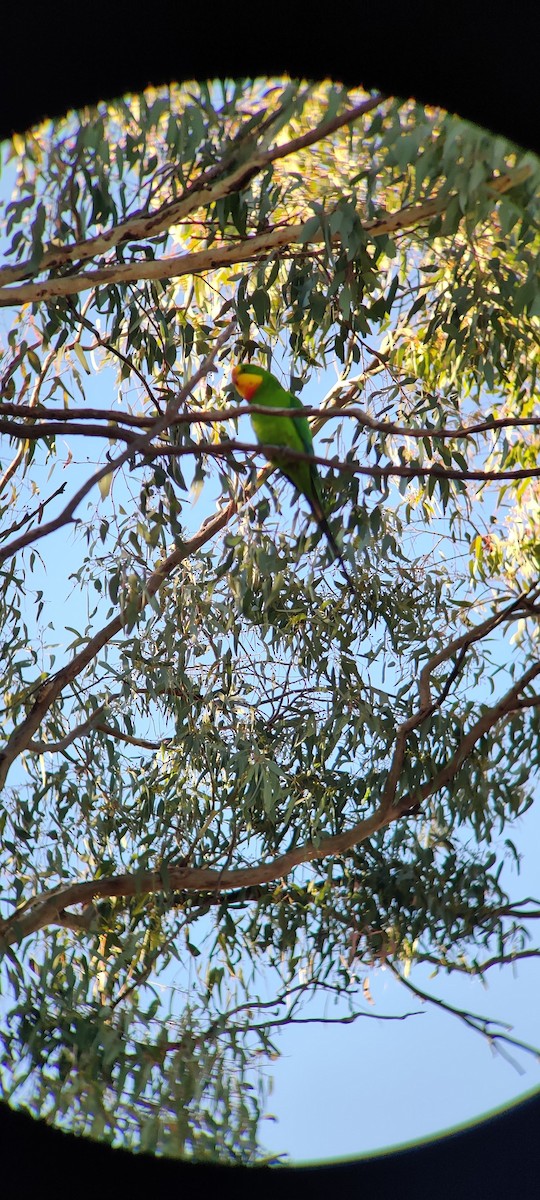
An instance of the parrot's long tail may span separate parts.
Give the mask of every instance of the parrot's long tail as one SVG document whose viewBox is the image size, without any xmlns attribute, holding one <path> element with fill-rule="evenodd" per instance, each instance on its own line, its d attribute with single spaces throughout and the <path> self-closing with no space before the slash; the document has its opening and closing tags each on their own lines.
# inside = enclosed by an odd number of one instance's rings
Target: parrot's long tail
<svg viewBox="0 0 540 1200">
<path fill-rule="evenodd" d="M 357 589 L 355 584 L 346 566 L 334 536 L 330 528 L 324 512 L 318 502 L 311 502 L 312 511 L 322 533 L 324 534 L 332 552 L 333 559 L 338 562 L 345 578 L 352 592 L 356 595 Z"/>
</svg>

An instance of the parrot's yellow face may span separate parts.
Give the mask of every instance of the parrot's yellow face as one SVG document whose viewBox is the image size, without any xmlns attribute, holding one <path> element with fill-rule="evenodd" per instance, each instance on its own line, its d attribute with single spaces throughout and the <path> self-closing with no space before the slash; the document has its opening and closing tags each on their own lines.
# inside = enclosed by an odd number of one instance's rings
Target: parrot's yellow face
<svg viewBox="0 0 540 1200">
<path fill-rule="evenodd" d="M 249 402 L 254 396 L 263 382 L 263 377 L 261 373 L 261 368 L 253 367 L 248 364 L 239 364 L 232 369 L 232 379 L 236 389 L 242 397 Z"/>
</svg>

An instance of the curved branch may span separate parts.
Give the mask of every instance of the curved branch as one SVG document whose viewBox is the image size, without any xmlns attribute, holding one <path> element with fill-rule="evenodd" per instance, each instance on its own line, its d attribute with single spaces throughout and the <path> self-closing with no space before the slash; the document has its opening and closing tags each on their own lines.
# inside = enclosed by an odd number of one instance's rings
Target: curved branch
<svg viewBox="0 0 540 1200">
<path fill-rule="evenodd" d="M 66 434 L 66 425 L 61 420 L 37 421 L 35 416 L 32 420 L 32 424 L 24 425 L 18 422 L 4 420 L 0 419 L 0 433 L 8 436 L 26 441 L 37 440 L 41 438 L 51 437 Z M 74 423 L 69 429 L 69 433 L 86 437 L 123 441 L 130 445 L 137 441 L 137 433 L 123 429 L 118 424 L 109 428 L 97 425 L 83 424 Z M 0 479 L 0 488 L 3 481 Z M 151 420 L 145 423 L 150 424 Z"/>
<path fill-rule="evenodd" d="M 171 736 L 163 738 L 159 741 L 153 741 L 133 736 L 126 733 L 104 722 L 95 725 L 96 730 L 104 733 L 116 740 L 122 741 L 140 748 L 152 750 L 158 750 L 162 747 L 167 745 L 174 740 Z"/>
<path fill-rule="evenodd" d="M 504 417 L 487 419 L 469 424 L 452 427 L 410 427 L 379 420 L 371 417 L 365 410 L 351 408 L 341 410 L 340 415 L 355 417 L 359 423 L 376 432 L 380 432 L 386 435 L 399 436 L 421 440 L 427 439 L 440 440 L 447 440 L 468 438 L 478 434 L 508 428 L 515 428 L 540 427 L 540 417 L 516 418 Z"/>
<path fill-rule="evenodd" d="M 394 975 L 404 987 L 416 997 L 439 1008 L 444 1011 L 456 1016 L 472 1030 L 481 1034 L 502 1053 L 501 1049 L 496 1044 L 500 1041 L 540 1058 L 540 1049 L 518 1039 L 511 1037 L 509 1033 L 504 1031 L 513 1028 L 507 1022 L 488 1018 L 459 1008 L 423 991 L 406 978 L 392 962 L 387 959 L 386 963 Z M 523 1069 L 512 1059 L 508 1059 L 520 1074 L 524 1073 Z"/>
<path fill-rule="evenodd" d="M 47 280 L 43 282 L 0 288 L 0 307 L 40 302 L 73 295 L 101 286 L 145 280 L 161 280 L 178 278 L 255 260 L 292 246 L 326 241 L 323 229 L 311 230 L 311 219 L 302 223 L 274 228 L 252 236 L 232 245 L 225 245 L 166 258 L 115 264 Z M 439 194 L 424 202 L 363 223 L 364 232 L 373 239 L 422 224 L 443 212 L 454 197 L 453 194 Z M 531 168 L 526 166 L 502 176 L 492 177 L 487 186 L 498 197 L 530 176 Z M 332 235 L 332 241 L 339 245 L 340 237 L 338 233 Z M 245 166 L 238 169 L 245 175 Z"/>
<path fill-rule="evenodd" d="M 540 477 L 540 466 L 510 469 L 492 470 L 454 468 L 437 465 L 431 466 L 392 464 L 385 466 L 371 465 L 367 466 L 299 451 L 280 445 L 225 440 L 217 443 L 202 442 L 197 445 L 152 447 L 144 453 L 146 458 L 154 458 L 161 455 L 169 457 L 206 456 L 220 458 L 239 452 L 250 454 L 264 454 L 268 459 L 312 463 L 335 470 L 342 474 L 378 479 L 399 478 L 426 478 L 430 477 L 460 481 L 493 482 L 534 478 Z M 133 453 L 133 448 L 125 454 L 129 459 Z"/>
<path fill-rule="evenodd" d="M 528 599 L 535 600 L 540 593 L 540 584 L 533 584 L 504 608 L 451 642 L 441 650 L 431 657 L 420 673 L 419 684 L 420 712 L 427 716 L 432 706 L 431 693 L 431 676 L 436 667 L 440 665 L 457 653 L 465 650 L 469 646 L 482 639 L 519 610 L 524 600 Z"/>
<path fill-rule="evenodd" d="M 100 725 L 96 726 L 96 722 L 107 707 L 107 705 L 102 705 L 96 709 L 86 721 L 75 727 L 63 738 L 54 743 L 40 742 L 29 741 L 25 749 L 33 753 L 41 754 L 59 752 L 64 750 L 78 738 L 83 736 L 94 727 L 103 728 Z"/>
<path fill-rule="evenodd" d="M 498 721 L 521 708 L 523 704 L 519 694 L 540 674 L 540 663 L 537 663 L 527 671 L 496 705 L 488 708 L 475 723 L 459 744 L 456 751 L 431 781 L 421 786 L 415 794 L 406 793 L 399 803 L 398 808 L 400 815 L 405 813 L 433 795 L 451 782 L 477 743 Z M 540 696 L 534 696 L 527 701 L 530 706 L 540 705 Z"/>
<path fill-rule="evenodd" d="M 26 514 L 17 522 L 10 527 L 10 532 L 14 532 L 26 525 L 31 521 L 37 518 L 38 524 L 41 522 L 44 509 L 55 499 L 59 496 L 63 494 L 67 486 L 67 480 L 52 493 L 38 504 L 37 508 Z"/>
<path fill-rule="evenodd" d="M 366 465 L 315 455 L 279 445 L 245 442 L 230 439 L 215 443 L 201 442 L 197 445 L 171 446 L 163 443 L 153 447 L 150 442 L 161 430 L 183 424 L 198 424 L 205 420 L 222 421 L 229 417 L 236 419 L 245 413 L 243 408 L 233 413 L 228 410 L 221 414 L 203 418 L 190 414 L 147 421 L 150 428 L 147 434 L 139 436 L 118 426 L 107 428 L 96 426 L 73 425 L 70 429 L 71 433 L 92 438 L 125 441 L 127 448 L 118 459 L 112 459 L 85 482 L 58 517 L 38 530 L 30 531 L 0 551 L 0 562 L 28 544 L 45 536 L 71 521 L 74 512 L 88 492 L 105 476 L 111 474 L 137 453 L 147 460 L 159 457 L 184 457 L 188 456 L 224 458 L 236 452 L 251 454 L 263 454 L 270 460 L 305 461 L 338 471 L 343 474 L 379 479 L 394 478 L 437 478 L 458 481 L 493 482 L 536 478 L 540 476 L 540 466 L 508 469 L 465 469 L 434 465 L 430 466 L 394 464 L 386 466 Z M 52 421 L 27 427 L 0 419 L 0 432 L 28 441 L 64 433 L 66 426 Z M 275 415 L 292 415 L 289 410 L 275 410 Z M 260 406 L 252 411 L 262 411 Z M 329 419 L 326 413 L 322 419 Z"/>
<path fill-rule="evenodd" d="M 385 98 L 382 94 L 378 94 L 348 109 L 342 114 L 324 122 L 307 133 L 266 151 L 260 151 L 220 179 L 229 164 L 222 161 L 201 174 L 178 201 L 166 203 L 151 214 L 139 211 L 111 229 L 92 238 L 66 247 L 51 246 L 43 255 L 38 267 L 29 260 L 0 270 L 0 283 L 5 284 L 48 270 L 53 272 L 68 263 L 81 262 L 105 254 L 118 245 L 159 236 L 187 217 L 195 209 L 215 203 L 225 196 L 242 190 L 252 177 L 271 163 L 321 141 L 347 124 L 351 124 L 377 107 Z M 236 153 L 243 139 L 241 130 L 236 143 Z"/>
<path fill-rule="evenodd" d="M 320 406 L 303 405 L 301 409 L 273 409 L 274 416 L 285 416 L 294 420 L 308 418 L 319 426 L 332 419 L 351 418 L 377 432 L 420 440 L 460 440 L 481 433 L 507 428 L 523 429 L 540 427 L 540 417 L 515 418 L 505 417 L 487 419 L 480 422 L 455 427 L 403 426 L 373 419 L 362 408 L 347 404 L 350 388 L 340 397 L 333 395 L 331 405 L 325 402 Z M 113 424 L 123 424 L 147 428 L 156 418 L 148 415 L 137 415 L 116 409 L 47 407 L 43 405 L 32 407 L 9 402 L 0 402 L 0 416 L 28 419 L 33 422 L 49 419 L 67 424 L 71 421 L 99 420 Z M 171 421 L 171 427 L 192 424 L 218 424 L 247 415 L 267 413 L 267 407 L 258 403 L 244 404 L 236 403 L 220 409 L 192 410 L 177 413 Z M 360 390 L 366 376 L 375 370 L 375 365 L 366 369 L 354 384 L 354 391 Z M 104 340 L 103 348 L 111 349 Z M 122 356 L 123 361 L 130 362 L 126 356 Z M 384 368 L 376 364 L 379 370 Z"/>
<path fill-rule="evenodd" d="M 64 688 L 78 676 L 100 651 L 123 627 L 123 616 L 119 614 L 89 640 L 85 648 L 81 651 L 65 666 L 38 686 L 34 703 L 26 718 L 12 733 L 3 752 L 0 753 L 0 789 L 4 786 L 10 766 L 28 745 L 50 707 Z M 219 531 L 226 526 L 231 517 L 237 510 L 237 502 L 231 501 L 211 519 L 206 519 L 197 533 L 188 541 L 176 549 L 154 569 L 141 590 L 139 600 L 139 613 L 143 610 L 165 581 L 178 565 L 206 543 Z"/>
<path fill-rule="evenodd" d="M 479 963 L 448 962 L 429 954 L 422 953 L 420 961 L 424 963 L 428 963 L 441 970 L 448 972 L 456 971 L 462 974 L 482 977 L 486 971 L 496 966 L 509 965 L 515 964 L 519 961 L 531 958 L 540 960 L 540 947 L 534 949 L 516 950 L 501 954 Z M 525 913 L 524 917 L 531 919 L 530 913 Z M 532 914 L 534 916 L 539 914 Z"/>
<path fill-rule="evenodd" d="M 380 830 L 406 815 L 421 802 L 438 792 L 454 778 L 478 741 L 504 717 L 515 711 L 522 691 L 540 674 L 540 661 L 528 670 L 496 704 L 485 711 L 464 737 L 451 757 L 432 779 L 427 781 L 413 793 L 407 793 L 393 806 L 393 796 L 385 789 L 377 809 L 350 829 L 321 839 L 318 843 L 308 842 L 294 848 L 270 862 L 249 867 L 216 869 L 167 863 L 166 874 L 157 870 L 114 876 L 107 879 L 90 880 L 59 887 L 29 900 L 11 916 L 0 923 L 0 942 L 6 947 L 67 915 L 66 910 L 77 904 L 88 904 L 105 897 L 127 897 L 163 891 L 165 885 L 171 891 L 186 894 L 196 892 L 217 893 L 269 883 L 285 878 L 298 866 L 308 862 L 345 854 Z M 540 695 L 534 701 L 540 705 Z"/>
<path fill-rule="evenodd" d="M 155 416 L 136 415 L 123 411 L 109 409 L 84 407 L 67 409 L 56 406 L 48 408 L 44 405 L 36 405 L 35 409 L 27 405 L 21 405 L 10 402 L 0 402 L 0 416 L 28 419 L 33 422 L 50 419 L 67 425 L 70 421 L 80 421 L 97 420 L 117 424 L 117 423 L 146 428 L 152 424 Z M 194 416 L 189 419 L 196 421 Z"/>
<path fill-rule="evenodd" d="M 86 647 L 72 661 L 39 687 L 34 705 L 25 720 L 12 733 L 5 750 L 0 755 L 0 789 L 4 785 L 10 765 L 27 746 L 51 705 L 60 693 L 88 664 L 109 640 L 119 632 L 123 625 L 123 615 L 119 614 L 88 641 Z M 143 609 L 165 580 L 179 564 L 199 549 L 224 528 L 238 507 L 238 501 L 232 500 L 212 517 L 205 519 L 198 532 L 188 541 L 171 552 L 149 576 L 140 594 L 139 611 Z M 481 626 L 457 639 L 431 660 L 424 669 L 423 689 L 421 706 L 429 695 L 429 675 L 435 667 L 462 647 L 483 636 L 521 604 L 531 589 L 511 603 L 502 613 L 490 618 Z M 399 761 L 403 759 L 407 731 L 426 718 L 428 705 L 396 731 L 397 740 L 394 752 L 394 763 L 385 793 L 385 810 L 391 807 L 400 773 Z M 267 476 L 272 468 L 266 467 L 244 493 L 249 497 Z M 522 699 L 514 705 L 516 709 L 535 704 L 536 700 Z M 418 802 L 418 797 L 405 805 L 405 810 Z M 308 458 L 312 456 L 294 455 L 291 451 L 291 457 Z M 328 464 L 328 460 L 316 459 L 322 463 Z M 375 830 L 370 828 L 368 836 Z"/>
</svg>

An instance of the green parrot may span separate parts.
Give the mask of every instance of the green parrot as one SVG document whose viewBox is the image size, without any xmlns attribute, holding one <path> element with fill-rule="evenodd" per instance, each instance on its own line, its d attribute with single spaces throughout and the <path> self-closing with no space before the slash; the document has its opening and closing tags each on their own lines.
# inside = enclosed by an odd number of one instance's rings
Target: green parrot
<svg viewBox="0 0 540 1200">
<path fill-rule="evenodd" d="M 257 439 L 261 443 L 274 446 L 282 446 L 307 454 L 314 454 L 312 435 L 307 417 L 291 418 L 273 415 L 271 410 L 291 408 L 298 410 L 304 407 L 299 399 L 284 389 L 270 372 L 254 364 L 243 363 L 233 367 L 232 378 L 235 388 L 243 399 L 268 408 L 268 414 L 251 413 L 251 420 Z M 319 472 L 315 462 L 286 460 L 270 456 L 269 461 L 281 471 L 307 500 L 313 515 L 330 546 L 334 558 L 338 560 L 347 582 L 352 589 L 356 590 L 327 521 L 323 506 Z"/>
</svg>

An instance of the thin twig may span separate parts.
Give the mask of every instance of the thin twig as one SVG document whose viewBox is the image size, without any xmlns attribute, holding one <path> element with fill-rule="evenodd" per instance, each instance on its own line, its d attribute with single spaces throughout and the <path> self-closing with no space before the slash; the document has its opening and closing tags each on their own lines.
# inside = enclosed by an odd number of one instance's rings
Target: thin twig
<svg viewBox="0 0 540 1200">
<path fill-rule="evenodd" d="M 510 1035 L 504 1031 L 513 1028 L 506 1022 L 489 1018 L 459 1008 L 424 991 L 412 983 L 410 979 L 406 978 L 391 961 L 386 960 L 386 964 L 394 975 L 405 988 L 418 998 L 439 1008 L 457 1017 L 471 1029 L 482 1034 L 497 1049 L 501 1052 L 496 1043 L 500 1041 L 540 1058 L 540 1049 Z M 525 1073 L 523 1068 L 508 1056 L 504 1055 L 520 1074 Z"/>
</svg>

